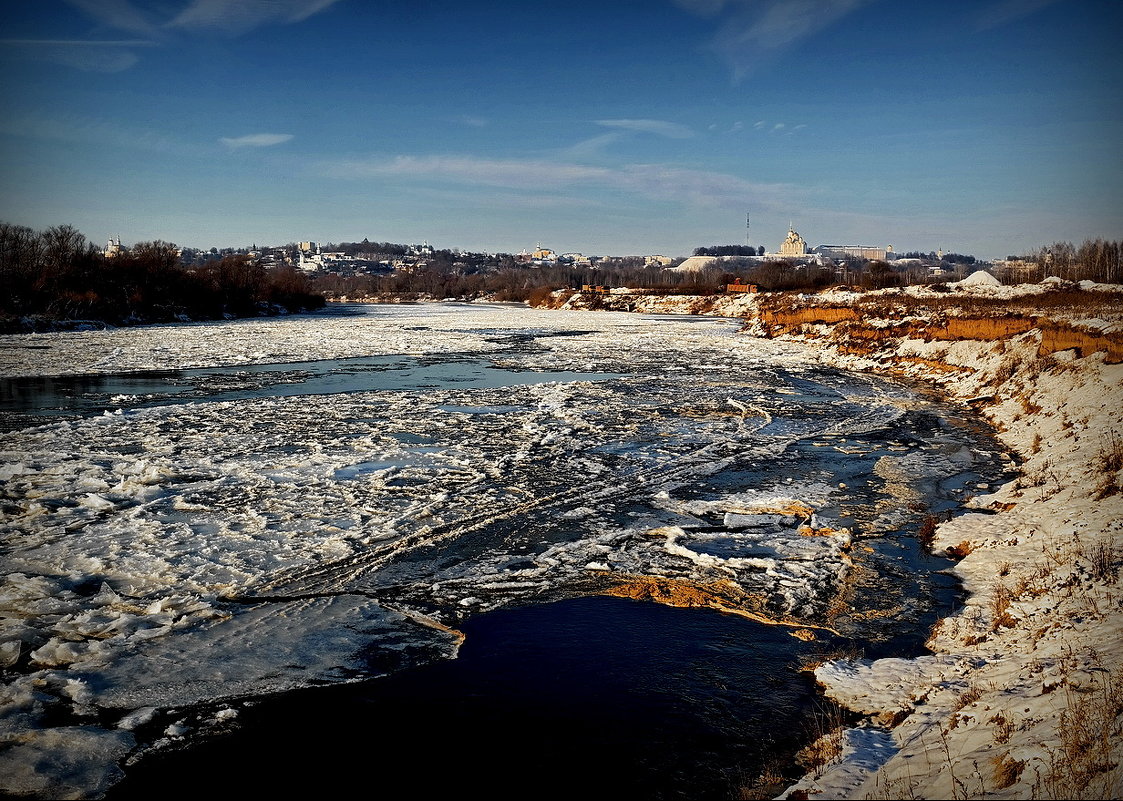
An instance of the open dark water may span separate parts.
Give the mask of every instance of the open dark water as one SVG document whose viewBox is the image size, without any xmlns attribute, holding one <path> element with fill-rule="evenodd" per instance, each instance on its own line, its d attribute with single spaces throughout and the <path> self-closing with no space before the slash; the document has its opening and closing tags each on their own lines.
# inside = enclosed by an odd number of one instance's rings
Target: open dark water
<svg viewBox="0 0 1123 801">
<path fill-rule="evenodd" d="M 418 391 L 432 388 L 487 389 L 560 381 L 605 380 L 619 374 L 512 370 L 495 366 L 489 358 L 465 355 L 433 357 L 375 356 L 288 363 L 171 370 L 153 370 L 124 373 L 57 376 L 29 376 L 0 378 L 0 414 L 11 421 L 9 428 L 37 422 L 35 418 L 88 416 L 110 411 L 206 401 L 221 401 L 304 395 L 340 394 L 373 391 Z"/>
<path fill-rule="evenodd" d="M 825 643 L 805 643 L 790 636 L 788 630 L 705 609 L 679 609 L 609 597 L 589 597 L 490 613 L 467 621 L 459 659 L 360 684 L 312 689 L 266 700 L 241 713 L 243 728 L 192 749 L 147 758 L 107 795 L 109 799 L 200 798 L 218 792 L 227 797 L 380 797 L 394 784 L 408 788 L 408 797 L 734 799 L 774 754 L 789 755 L 809 738 L 811 714 L 819 707 L 809 674 L 798 672 L 798 658 L 824 648 Z"/>
</svg>

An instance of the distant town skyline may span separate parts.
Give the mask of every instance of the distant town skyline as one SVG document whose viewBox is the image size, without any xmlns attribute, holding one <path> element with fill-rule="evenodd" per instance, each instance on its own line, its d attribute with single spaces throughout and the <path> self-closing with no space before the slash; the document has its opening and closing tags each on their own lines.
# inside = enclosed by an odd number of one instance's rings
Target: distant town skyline
<svg viewBox="0 0 1123 801">
<path fill-rule="evenodd" d="M 0 220 L 40 228 L 69 223 L 100 245 L 119 234 L 126 244 L 160 238 L 188 247 L 375 240 L 515 254 L 540 242 L 561 253 L 689 255 L 696 246 L 752 243 L 775 251 L 791 226 L 809 242 L 967 253 L 989 260 L 1025 252 L 1056 240 L 1123 239 L 1123 110 L 1118 37 L 1123 5 L 1089 0 L 1004 0 L 897 3 L 880 0 L 657 0 L 649 2 L 359 2 L 355 0 L 183 0 L 176 2 L 60 0 L 6 9 L 0 130 Z"/>
</svg>

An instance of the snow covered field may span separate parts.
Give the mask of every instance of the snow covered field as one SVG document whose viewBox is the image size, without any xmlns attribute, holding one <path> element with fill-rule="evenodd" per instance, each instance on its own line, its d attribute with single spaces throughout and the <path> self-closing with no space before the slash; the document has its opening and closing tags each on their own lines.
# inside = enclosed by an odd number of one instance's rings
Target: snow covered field
<svg viewBox="0 0 1123 801">
<path fill-rule="evenodd" d="M 192 402 L 162 402 L 160 394 L 106 397 L 107 414 L 50 420 L 2 434 L 3 554 L 1 658 L 7 669 L 0 693 L 0 791 L 51 797 L 96 796 L 120 778 L 119 764 L 153 749 L 235 725 L 242 700 L 295 687 L 367 678 L 456 654 L 464 617 L 509 604 L 594 593 L 707 588 L 700 603 L 784 625 L 806 638 L 818 627 L 874 638 L 880 630 L 854 611 L 852 525 L 873 537 L 916 527 L 920 496 L 953 510 L 964 493 L 964 475 L 999 469 L 986 447 L 936 421 L 931 405 L 900 385 L 817 367 L 805 346 L 741 337 L 731 321 L 485 306 L 367 306 L 351 314 L 0 337 L 0 373 L 5 377 L 205 368 L 217 371 L 192 378 Z M 327 363 L 347 392 L 300 394 L 314 361 L 393 356 L 391 362 Z M 925 604 L 896 590 L 881 601 L 913 621 Z M 301 363 L 289 370 L 216 372 L 224 365 Z M 390 374 L 425 376 L 416 386 L 384 385 Z M 466 365 L 496 379 L 464 381 Z M 866 567 L 905 558 L 873 554 Z"/>
</svg>

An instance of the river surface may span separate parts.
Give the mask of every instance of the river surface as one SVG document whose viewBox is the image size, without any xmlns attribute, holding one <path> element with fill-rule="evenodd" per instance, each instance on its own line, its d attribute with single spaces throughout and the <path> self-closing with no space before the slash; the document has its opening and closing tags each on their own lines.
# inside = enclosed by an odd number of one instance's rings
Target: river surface
<svg viewBox="0 0 1123 801">
<path fill-rule="evenodd" d="M 334 793 L 391 770 L 419 793 L 484 792 L 493 797 L 735 798 L 767 768 L 791 771 L 791 753 L 810 738 L 819 702 L 804 664 L 844 649 L 871 657 L 919 654 L 930 625 L 959 602 L 947 560 L 926 555 L 914 537 L 925 517 L 957 514 L 966 496 L 996 484 L 1008 466 L 995 443 L 961 414 L 907 386 L 823 367 L 802 347 L 751 339 L 729 320 L 449 305 L 339 307 L 292 318 L 0 337 L 3 477 L 5 709 L 25 743 L 0 757 L 5 791 L 57 795 L 65 786 L 116 797 L 200 797 L 225 773 L 225 791 Z"/>
</svg>

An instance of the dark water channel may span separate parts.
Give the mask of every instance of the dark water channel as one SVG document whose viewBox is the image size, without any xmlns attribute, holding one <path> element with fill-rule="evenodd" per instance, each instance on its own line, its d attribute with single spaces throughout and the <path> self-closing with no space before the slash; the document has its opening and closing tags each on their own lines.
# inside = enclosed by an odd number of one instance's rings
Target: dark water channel
<svg viewBox="0 0 1123 801">
<path fill-rule="evenodd" d="M 247 400 L 255 398 L 350 393 L 372 391 L 418 391 L 437 388 L 486 389 L 561 381 L 603 380 L 620 376 L 616 373 L 567 371 L 561 372 L 515 370 L 496 366 L 488 356 L 455 355 L 426 357 L 379 356 L 274 364 L 83 375 L 0 378 L 0 412 L 9 430 L 50 419 L 82 417 L 132 408 L 211 401 Z"/>
<path fill-rule="evenodd" d="M 288 797 L 380 796 L 392 782 L 411 797 L 682 799 L 734 799 L 774 754 L 789 754 L 809 737 L 811 713 L 818 707 L 809 676 L 798 672 L 799 658 L 823 646 L 792 639 L 787 630 L 704 609 L 684 610 L 616 598 L 582 598 L 485 614 L 464 624 L 465 641 L 459 659 L 356 685 L 308 690 L 265 701 L 241 713 L 242 728 L 187 751 L 145 759 L 108 795 L 110 799 L 201 798 L 219 789 L 227 796 Z"/>
</svg>

